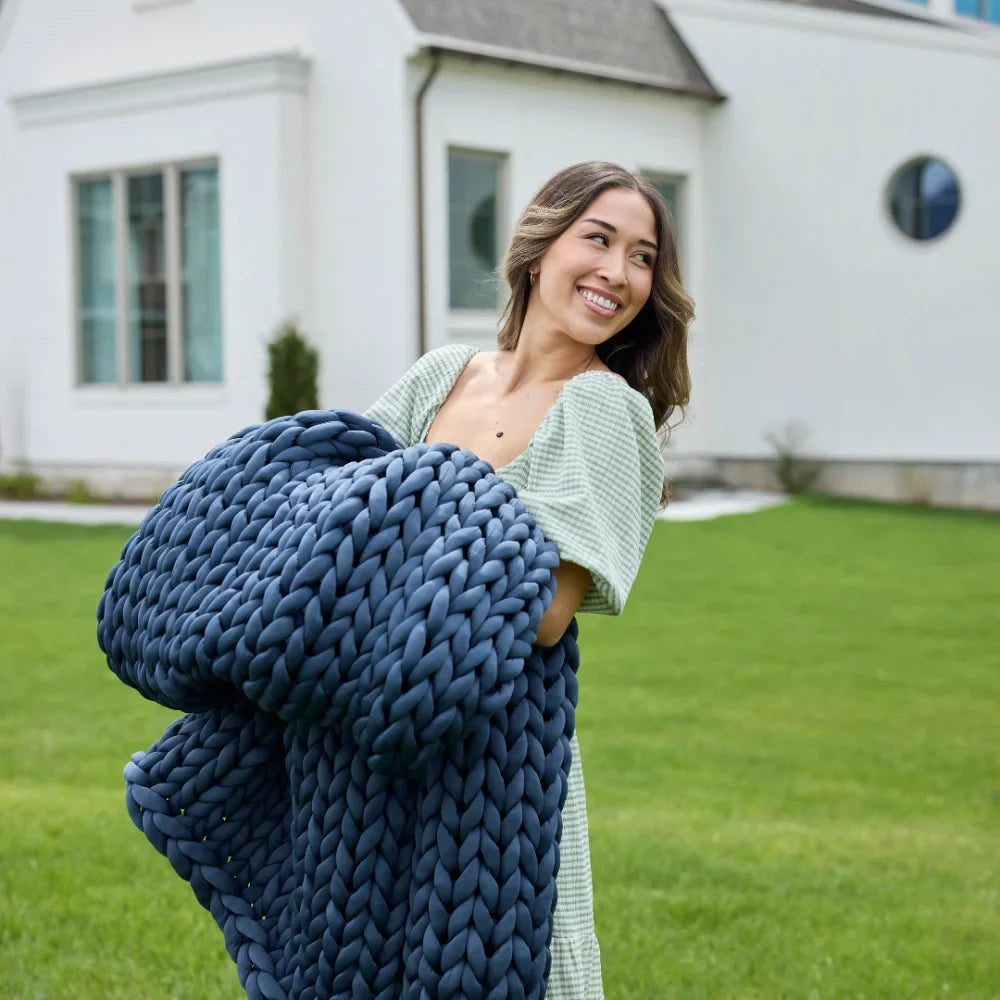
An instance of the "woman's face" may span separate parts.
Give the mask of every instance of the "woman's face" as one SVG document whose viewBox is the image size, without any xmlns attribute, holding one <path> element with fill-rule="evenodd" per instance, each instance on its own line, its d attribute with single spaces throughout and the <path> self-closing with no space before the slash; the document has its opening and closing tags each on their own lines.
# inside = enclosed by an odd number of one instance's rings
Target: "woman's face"
<svg viewBox="0 0 1000 1000">
<path fill-rule="evenodd" d="M 538 272 L 537 281 L 531 292 L 528 309 L 541 310 L 552 323 L 576 340 L 595 345 L 605 342 L 629 324 L 644 306 L 650 295 L 657 250 L 655 216 L 642 194 L 630 189 L 614 188 L 602 192 L 567 230 L 558 237 L 532 268 Z"/>
</svg>

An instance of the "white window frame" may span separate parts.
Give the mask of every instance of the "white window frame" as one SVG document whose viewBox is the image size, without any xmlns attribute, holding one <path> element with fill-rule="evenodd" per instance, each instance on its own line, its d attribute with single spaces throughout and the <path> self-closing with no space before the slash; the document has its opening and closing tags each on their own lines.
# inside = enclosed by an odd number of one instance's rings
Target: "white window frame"
<svg viewBox="0 0 1000 1000">
<path fill-rule="evenodd" d="M 187 160 L 151 163 L 76 173 L 70 176 L 70 220 L 72 253 L 75 362 L 74 382 L 78 389 L 106 389 L 113 386 L 123 389 L 147 389 L 158 386 L 219 386 L 225 381 L 225 366 L 222 379 L 217 382 L 196 382 L 183 379 L 183 336 L 181 306 L 180 174 L 186 169 L 214 167 L 218 174 L 221 194 L 221 167 L 217 157 L 203 157 Z M 148 174 L 159 171 L 164 175 L 164 251 L 167 317 L 167 379 L 161 383 L 129 380 L 128 294 L 127 251 L 128 238 L 127 205 L 127 180 L 131 175 Z M 111 180 L 114 227 L 115 291 L 115 332 L 117 377 L 114 382 L 88 382 L 83 379 L 84 362 L 81 299 L 82 262 L 80 257 L 78 192 L 80 183 Z M 220 338 L 224 335 L 220 319 Z"/>
</svg>

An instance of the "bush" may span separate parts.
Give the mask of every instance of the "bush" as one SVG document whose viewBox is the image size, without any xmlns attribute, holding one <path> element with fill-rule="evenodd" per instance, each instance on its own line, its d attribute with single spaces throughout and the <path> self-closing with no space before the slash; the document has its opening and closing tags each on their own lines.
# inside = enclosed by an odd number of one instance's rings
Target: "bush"
<svg viewBox="0 0 1000 1000">
<path fill-rule="evenodd" d="M 822 464 L 806 456 L 802 450 L 806 434 L 804 426 L 794 421 L 785 426 L 780 434 L 769 433 L 764 436 L 774 449 L 776 453 L 774 472 L 783 489 L 789 494 L 797 494 L 807 492 L 816 482 L 822 471 Z"/>
<path fill-rule="evenodd" d="M 0 475 L 0 497 L 7 499 L 25 500 L 37 498 L 40 493 L 41 481 L 39 477 L 26 472 Z"/>
<path fill-rule="evenodd" d="M 70 503 L 85 504 L 102 502 L 104 498 L 93 491 L 84 479 L 76 479 L 67 483 L 63 491 L 65 495 L 65 500 Z"/>
<path fill-rule="evenodd" d="M 283 324 L 268 344 L 269 367 L 268 371 L 269 395 L 265 415 L 267 420 L 309 409 L 319 409 L 317 385 L 319 358 L 317 349 L 309 344 L 292 321 Z"/>
</svg>

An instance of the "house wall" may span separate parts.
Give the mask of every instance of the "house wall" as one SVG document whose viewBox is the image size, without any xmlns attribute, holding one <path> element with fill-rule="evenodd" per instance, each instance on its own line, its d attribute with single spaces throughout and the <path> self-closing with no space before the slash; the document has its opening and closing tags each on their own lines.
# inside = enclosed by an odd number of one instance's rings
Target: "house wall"
<svg viewBox="0 0 1000 1000">
<path fill-rule="evenodd" d="M 321 404 L 360 410 L 371 404 L 417 357 L 418 329 L 416 301 L 416 230 L 413 99 L 423 74 L 410 68 L 405 56 L 416 49 L 416 32 L 397 0 L 368 0 L 364 3 L 332 3 L 320 0 L 310 43 L 314 61 L 309 114 L 312 147 L 309 170 L 312 254 L 310 327 L 322 350 Z"/>
<path fill-rule="evenodd" d="M 522 209 L 548 177 L 571 163 L 595 159 L 615 161 L 631 169 L 677 176 L 682 182 L 680 201 L 681 260 L 685 280 L 696 302 L 699 318 L 692 332 L 691 360 L 695 387 L 689 421 L 672 436 L 671 447 L 682 453 L 706 449 L 701 390 L 705 375 L 701 329 L 706 322 L 703 163 L 701 141 L 705 103 L 660 92 L 518 68 L 505 69 L 489 64 L 447 60 L 427 94 L 425 130 L 427 302 L 428 330 L 432 346 L 450 341 L 494 346 L 497 321 L 493 314 L 454 313 L 448 309 L 447 184 L 447 154 L 450 146 L 506 154 L 501 207 L 501 244 L 505 244 Z"/>
<path fill-rule="evenodd" d="M 304 99 L 308 88 L 308 64 L 293 52 L 307 34 L 301 19 L 307 4 L 295 1 L 278 13 L 271 4 L 253 2 L 236 18 L 230 5 L 195 2 L 148 8 L 126 0 L 86 8 L 47 0 L 23 0 L 7 28 L 0 66 L 0 120 L 6 153 L 0 174 L 5 223 L 0 236 L 4 309 L 0 341 L 11 360 L 0 405 L 0 459 L 7 467 L 22 460 L 54 480 L 83 477 L 106 489 L 149 493 L 172 479 L 178 469 L 237 428 L 260 418 L 264 390 L 262 340 L 271 325 L 302 304 L 305 145 Z M 78 174 L 196 159 L 216 158 L 219 166 L 222 249 L 224 383 L 220 385 L 77 385 L 71 179 Z"/>
<path fill-rule="evenodd" d="M 413 30 L 394 2 L 342 8 L 302 1 L 284 5 L 188 0 L 158 7 L 124 0 L 84 13 L 54 0 L 23 0 L 0 26 L 0 205 L 5 223 L 0 231 L 0 302 L 0 464 L 6 469 L 24 462 L 51 480 L 86 478 L 103 489 L 149 494 L 170 481 L 180 469 L 235 429 L 263 418 L 267 337 L 284 318 L 296 318 L 322 349 L 321 399 L 328 404 L 361 408 L 392 380 L 395 356 L 411 352 L 415 340 L 412 226 L 406 65 L 398 48 Z M 77 386 L 73 257 L 72 176 L 84 173 L 204 158 L 219 160 L 222 254 L 224 382 L 220 385 Z"/>
<path fill-rule="evenodd" d="M 183 465 L 240 426 L 259 419 L 264 396 L 262 338 L 269 325 L 292 310 L 301 299 L 286 254 L 300 242 L 289 230 L 292 217 L 283 208 L 302 186 L 295 174 L 293 149 L 303 141 L 298 94 L 268 92 L 119 114 L 79 117 L 26 127 L 19 138 L 10 242 L 7 269 L 13 288 L 5 317 L 22 341 L 22 415 L 19 445 L 38 470 L 58 474 L 62 466 L 95 479 L 103 467 L 125 466 L 155 472 Z M 79 173 L 199 158 L 216 157 L 219 167 L 223 302 L 223 384 L 79 386 L 74 328 L 75 300 L 73 269 L 72 175 Z"/>
<path fill-rule="evenodd" d="M 84 5 L 66 0 L 4 0 L 3 18 L 10 21 L 9 32 L 0 23 L 0 74 L 19 93 L 32 93 L 160 72 L 186 66 L 225 61 L 257 53 L 307 47 L 315 0 L 285 0 L 280 4 L 262 0 L 110 0 Z"/>
<path fill-rule="evenodd" d="M 676 0 L 668 5 L 674 22 L 730 100 L 706 118 L 704 156 L 707 325 L 703 332 L 708 370 L 702 399 L 711 454 L 740 462 L 768 455 L 765 435 L 798 420 L 805 432 L 804 449 L 833 463 L 869 463 L 874 479 L 905 479 L 900 463 L 997 463 L 1000 458 L 1000 395 L 996 391 L 999 327 L 995 304 L 996 233 L 1000 227 L 1000 103 L 983 98 L 1000 92 L 1000 41 L 891 20 L 848 16 L 782 4 Z M 921 153 L 943 158 L 960 177 L 962 203 L 956 224 L 938 240 L 918 244 L 898 232 L 889 215 L 886 184 L 897 167 Z M 871 492 L 901 497 L 912 493 L 898 483 Z"/>
</svg>

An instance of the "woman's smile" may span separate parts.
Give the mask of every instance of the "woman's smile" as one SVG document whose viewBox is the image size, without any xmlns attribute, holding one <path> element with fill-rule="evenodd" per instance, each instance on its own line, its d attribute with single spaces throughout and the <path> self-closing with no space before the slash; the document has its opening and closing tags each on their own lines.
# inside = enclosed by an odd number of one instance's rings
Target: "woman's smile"
<svg viewBox="0 0 1000 1000">
<path fill-rule="evenodd" d="M 620 300 L 608 294 L 602 294 L 588 287 L 580 286 L 576 289 L 588 308 L 599 316 L 612 317 L 616 314 L 621 304 Z"/>
</svg>

